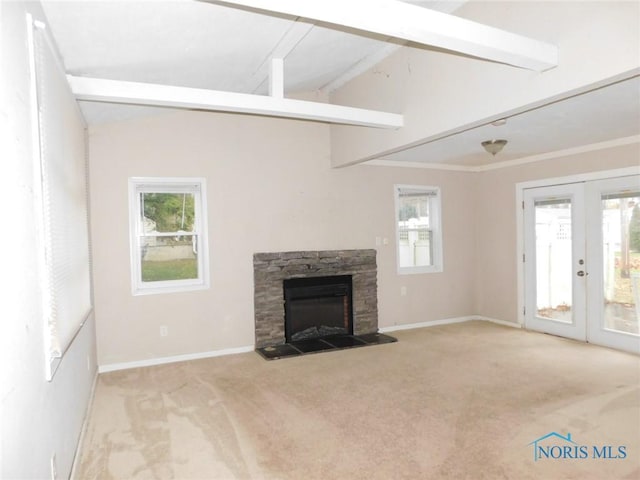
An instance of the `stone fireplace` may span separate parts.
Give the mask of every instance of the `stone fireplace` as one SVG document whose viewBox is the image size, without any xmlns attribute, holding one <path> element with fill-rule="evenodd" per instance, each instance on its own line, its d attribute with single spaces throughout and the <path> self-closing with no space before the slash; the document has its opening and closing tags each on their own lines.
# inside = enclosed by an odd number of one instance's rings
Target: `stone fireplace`
<svg viewBox="0 0 640 480">
<path fill-rule="evenodd" d="M 376 251 L 372 249 L 357 250 L 305 251 L 265 253 L 255 253 L 253 257 L 254 275 L 255 342 L 257 348 L 282 344 L 286 342 L 285 327 L 285 311 L 284 284 L 285 280 L 321 277 L 335 277 L 349 276 L 351 281 L 351 309 L 353 333 L 359 335 L 377 332 L 378 328 Z"/>
</svg>

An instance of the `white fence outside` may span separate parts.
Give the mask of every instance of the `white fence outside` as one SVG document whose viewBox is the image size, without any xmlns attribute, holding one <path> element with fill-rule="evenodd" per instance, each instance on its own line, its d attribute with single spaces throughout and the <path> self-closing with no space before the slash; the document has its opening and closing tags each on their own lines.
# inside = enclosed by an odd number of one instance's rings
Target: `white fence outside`
<svg viewBox="0 0 640 480">
<path fill-rule="evenodd" d="M 536 213 L 536 273 L 537 309 L 556 308 L 563 305 L 572 306 L 572 294 L 573 266 L 571 237 L 572 239 L 570 209 L 555 208 L 557 209 L 539 209 Z M 615 292 L 615 275 L 616 257 L 620 254 L 621 246 L 621 225 L 620 216 L 617 211 L 603 210 L 603 228 L 605 241 L 603 247 L 605 300 L 613 300 Z"/>
<path fill-rule="evenodd" d="M 433 256 L 431 239 L 432 233 L 428 228 L 426 220 L 421 222 L 416 219 L 411 219 L 405 222 L 399 222 L 399 263 L 401 267 L 420 266 L 424 266 L 431 265 Z"/>
<path fill-rule="evenodd" d="M 536 273 L 537 309 L 555 308 L 564 305 L 568 306 L 572 305 L 572 265 L 571 224 L 570 209 L 537 209 L 536 214 Z"/>
</svg>

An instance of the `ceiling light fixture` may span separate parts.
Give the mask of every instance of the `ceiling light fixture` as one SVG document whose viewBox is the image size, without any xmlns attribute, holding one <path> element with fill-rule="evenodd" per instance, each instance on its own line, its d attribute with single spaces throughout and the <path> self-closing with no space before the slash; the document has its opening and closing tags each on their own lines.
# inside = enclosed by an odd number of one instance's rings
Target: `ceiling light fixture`
<svg viewBox="0 0 640 480">
<path fill-rule="evenodd" d="M 507 140 L 501 139 L 496 140 L 491 140 L 483 141 L 481 144 L 487 152 L 495 156 L 498 153 L 502 150 L 507 143 Z"/>
</svg>

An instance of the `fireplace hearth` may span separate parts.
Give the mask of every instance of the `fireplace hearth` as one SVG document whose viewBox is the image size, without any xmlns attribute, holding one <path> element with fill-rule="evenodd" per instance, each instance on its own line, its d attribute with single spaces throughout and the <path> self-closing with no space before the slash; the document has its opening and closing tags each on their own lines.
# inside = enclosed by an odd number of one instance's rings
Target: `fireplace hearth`
<svg viewBox="0 0 640 480">
<path fill-rule="evenodd" d="M 287 343 L 279 345 L 257 348 L 256 351 L 266 359 L 270 360 L 293 357 L 326 351 L 341 350 L 375 345 L 379 345 L 397 342 L 397 338 L 381 333 L 372 333 L 363 335 L 337 335 L 320 338 L 315 338 Z"/>
</svg>

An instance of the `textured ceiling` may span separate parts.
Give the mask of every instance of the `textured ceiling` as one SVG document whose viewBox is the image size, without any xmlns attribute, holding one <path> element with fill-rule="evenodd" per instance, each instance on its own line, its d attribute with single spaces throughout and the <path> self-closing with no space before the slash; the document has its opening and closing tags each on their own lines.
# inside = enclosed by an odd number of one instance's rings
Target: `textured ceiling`
<svg viewBox="0 0 640 480">
<path fill-rule="evenodd" d="M 623 81 L 508 117 L 504 125 L 496 126 L 488 124 L 392 154 L 380 157 L 376 160 L 400 162 L 414 162 L 477 167 L 490 163 L 507 161 L 624 138 L 640 134 L 640 76 Z M 504 150 L 494 157 L 484 151 L 480 142 L 493 139 L 507 139 L 508 143 Z"/>
<path fill-rule="evenodd" d="M 159 1 L 43 1 L 47 19 L 68 73 L 75 75 L 266 95 L 269 61 L 275 53 L 284 54 L 285 95 L 293 95 L 311 92 L 329 92 L 375 64 L 399 47 L 388 39 L 362 35 L 296 20 L 290 17 L 269 15 L 220 5 L 189 0 Z M 637 78 L 529 111 L 515 113 L 503 127 L 482 126 L 383 157 L 386 161 L 430 163 L 471 167 L 640 134 L 640 86 Z M 79 102 L 89 124 L 161 113 L 167 109 L 89 102 Z M 479 145 L 482 140 L 499 137 L 509 139 L 507 147 L 496 158 L 484 153 Z M 410 1 L 415 4 L 449 13 L 453 12 L 465 1 Z"/>
<path fill-rule="evenodd" d="M 246 93 L 266 93 L 267 62 L 297 23 L 309 25 L 287 54 L 285 64 L 285 90 L 289 94 L 319 90 L 347 75 L 352 67 L 377 54 L 389 45 L 383 40 L 297 21 L 293 18 L 269 15 L 214 4 L 188 0 L 160 1 L 119 1 L 105 2 L 83 1 L 44 1 L 45 12 L 68 72 L 74 75 L 192 87 Z M 443 2 L 415 1 L 410 3 L 434 7 L 446 12 L 452 11 L 464 2 Z"/>
</svg>

